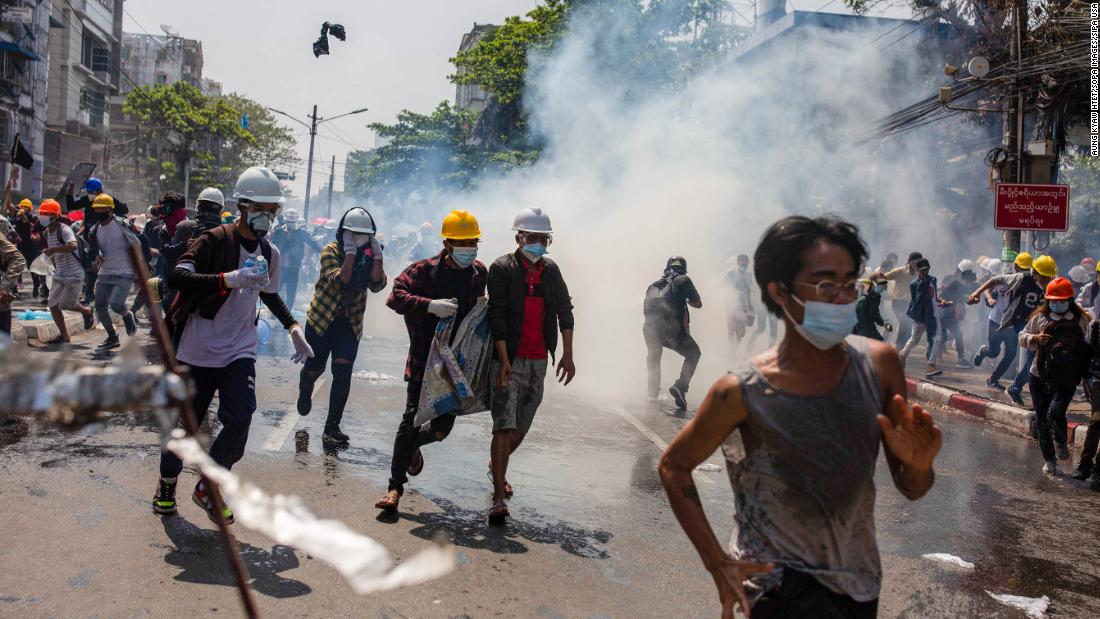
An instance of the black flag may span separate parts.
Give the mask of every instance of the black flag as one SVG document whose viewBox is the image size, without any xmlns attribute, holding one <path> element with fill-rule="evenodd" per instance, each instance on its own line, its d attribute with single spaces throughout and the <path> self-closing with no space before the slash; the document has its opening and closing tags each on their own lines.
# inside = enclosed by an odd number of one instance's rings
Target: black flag
<svg viewBox="0 0 1100 619">
<path fill-rule="evenodd" d="M 16 134 L 11 150 L 10 158 L 12 162 L 29 171 L 34 163 L 33 155 L 26 149 L 21 140 L 19 134 Z"/>
<path fill-rule="evenodd" d="M 320 37 L 313 44 L 313 52 L 316 57 L 329 54 L 329 43 L 328 36 L 330 33 L 336 38 L 341 41 L 346 40 L 346 32 L 344 26 L 337 24 L 331 24 L 325 21 L 322 25 Z"/>
</svg>

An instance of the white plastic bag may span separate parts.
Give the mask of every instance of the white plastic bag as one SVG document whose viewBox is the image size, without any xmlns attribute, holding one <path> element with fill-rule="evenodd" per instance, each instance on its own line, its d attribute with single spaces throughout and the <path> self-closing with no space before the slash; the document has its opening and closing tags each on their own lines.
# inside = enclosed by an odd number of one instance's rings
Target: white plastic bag
<svg viewBox="0 0 1100 619">
<path fill-rule="evenodd" d="M 55 269 L 52 260 L 44 254 L 41 254 L 33 260 L 29 268 L 30 272 L 38 275 L 51 276 Z"/>
</svg>

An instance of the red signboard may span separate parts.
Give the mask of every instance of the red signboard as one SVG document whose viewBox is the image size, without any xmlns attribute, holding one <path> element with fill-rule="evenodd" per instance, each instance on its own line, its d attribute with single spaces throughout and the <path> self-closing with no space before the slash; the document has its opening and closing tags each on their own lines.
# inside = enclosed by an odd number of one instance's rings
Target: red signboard
<svg viewBox="0 0 1100 619">
<path fill-rule="evenodd" d="M 1069 222 L 1069 206 L 1070 190 L 1068 185 L 1002 183 L 996 186 L 995 221 L 995 228 L 1001 230 L 1067 231 Z"/>
</svg>

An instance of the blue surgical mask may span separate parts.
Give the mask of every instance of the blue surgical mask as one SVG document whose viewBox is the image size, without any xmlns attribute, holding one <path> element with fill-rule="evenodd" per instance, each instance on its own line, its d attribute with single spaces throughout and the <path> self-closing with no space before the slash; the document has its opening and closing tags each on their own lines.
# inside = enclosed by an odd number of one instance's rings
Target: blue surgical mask
<svg viewBox="0 0 1100 619">
<path fill-rule="evenodd" d="M 803 301 L 792 295 L 792 299 L 804 307 L 804 316 L 802 324 L 797 324 L 787 311 L 783 310 L 794 325 L 795 330 L 805 339 L 820 350 L 827 350 L 838 345 L 850 334 L 857 323 L 856 303 L 842 304 L 826 303 L 814 301 Z"/>
<path fill-rule="evenodd" d="M 548 253 L 548 249 L 545 245 L 538 243 L 530 243 L 522 246 L 521 250 L 524 256 L 532 262 L 537 262 Z"/>
<path fill-rule="evenodd" d="M 1052 313 L 1058 314 L 1062 314 L 1066 313 L 1069 309 L 1069 301 L 1049 301 L 1049 307 Z"/>
<path fill-rule="evenodd" d="M 478 249 L 475 247 L 470 248 L 464 247 L 454 247 L 451 251 L 451 257 L 460 268 L 466 268 L 471 266 L 477 257 Z"/>
</svg>

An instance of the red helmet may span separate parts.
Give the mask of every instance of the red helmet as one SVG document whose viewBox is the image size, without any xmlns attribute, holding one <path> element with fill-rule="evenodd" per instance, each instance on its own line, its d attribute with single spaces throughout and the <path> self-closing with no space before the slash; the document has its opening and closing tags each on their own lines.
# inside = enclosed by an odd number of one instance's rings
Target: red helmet
<svg viewBox="0 0 1100 619">
<path fill-rule="evenodd" d="M 60 205 L 56 200 L 50 199 L 44 199 L 40 205 L 39 210 L 39 214 L 51 214 L 59 216 L 61 215 L 61 209 Z"/>
<path fill-rule="evenodd" d="M 1072 283 L 1066 277 L 1057 277 L 1050 282 L 1046 287 L 1045 296 L 1046 300 L 1068 300 L 1074 298 L 1074 291 Z"/>
</svg>

